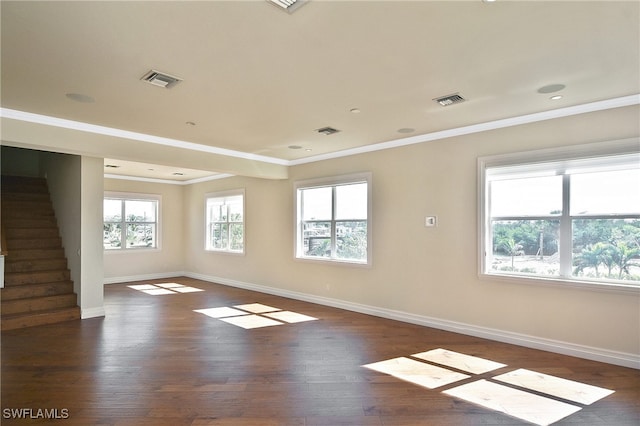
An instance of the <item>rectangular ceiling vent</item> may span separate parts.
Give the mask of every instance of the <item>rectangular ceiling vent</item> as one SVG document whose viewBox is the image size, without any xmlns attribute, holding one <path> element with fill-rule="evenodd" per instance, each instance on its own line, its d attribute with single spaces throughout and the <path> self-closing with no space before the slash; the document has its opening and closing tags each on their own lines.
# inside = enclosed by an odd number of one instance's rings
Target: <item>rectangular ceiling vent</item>
<svg viewBox="0 0 640 426">
<path fill-rule="evenodd" d="M 268 0 L 266 1 L 276 6 L 280 9 L 285 11 L 290 14 L 292 13 L 306 3 L 309 0 Z"/>
<path fill-rule="evenodd" d="M 466 99 L 462 97 L 458 92 L 454 94 L 432 99 L 441 105 L 443 106 L 447 106 L 458 103 L 464 102 Z"/>
<path fill-rule="evenodd" d="M 325 127 L 315 130 L 319 133 L 326 135 L 331 135 L 339 132 L 341 131 L 331 127 Z"/>
<path fill-rule="evenodd" d="M 165 88 L 171 88 L 182 80 L 181 78 L 177 77 L 164 73 L 155 70 L 151 70 L 141 77 L 141 80 L 149 83 L 153 85 Z"/>
</svg>

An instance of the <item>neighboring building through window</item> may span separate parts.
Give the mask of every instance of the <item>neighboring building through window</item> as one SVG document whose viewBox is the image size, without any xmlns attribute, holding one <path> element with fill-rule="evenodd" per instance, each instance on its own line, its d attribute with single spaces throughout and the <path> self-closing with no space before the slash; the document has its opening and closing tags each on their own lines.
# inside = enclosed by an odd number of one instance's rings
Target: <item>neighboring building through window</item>
<svg viewBox="0 0 640 426">
<path fill-rule="evenodd" d="M 103 245 L 105 250 L 150 249 L 157 249 L 159 245 L 158 231 L 159 227 L 159 209 L 160 197 L 155 195 L 120 193 L 105 193 L 103 211 L 104 222 L 103 227 Z"/>
<path fill-rule="evenodd" d="M 237 253 L 244 253 L 245 230 L 244 223 L 244 190 L 234 190 L 207 194 L 205 203 L 206 209 L 206 226 L 205 249 L 211 251 L 219 251 Z"/>
<path fill-rule="evenodd" d="M 550 150 L 480 159 L 481 187 L 481 268 L 483 274 L 517 276 L 578 281 L 591 281 L 612 284 L 640 285 L 640 155 L 637 142 L 621 142 L 592 145 L 561 150 Z"/>
<path fill-rule="evenodd" d="M 297 258 L 334 261 L 365 264 L 371 264 L 370 246 L 371 232 L 371 173 L 298 182 L 295 185 L 296 213 L 296 240 L 295 245 Z"/>
</svg>

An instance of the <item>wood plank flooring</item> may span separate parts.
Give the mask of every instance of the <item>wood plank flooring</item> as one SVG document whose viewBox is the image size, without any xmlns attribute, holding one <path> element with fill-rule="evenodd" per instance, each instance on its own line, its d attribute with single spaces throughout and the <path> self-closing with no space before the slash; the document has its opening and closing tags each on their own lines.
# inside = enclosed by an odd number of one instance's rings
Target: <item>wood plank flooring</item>
<svg viewBox="0 0 640 426">
<path fill-rule="evenodd" d="M 442 393 L 461 385 L 482 380 L 509 386 L 492 378 L 521 369 L 608 389 L 615 392 L 589 405 L 574 403 L 580 410 L 552 424 L 575 425 L 637 426 L 640 422 L 640 371 L 476 338 L 265 294 L 184 278 L 178 278 L 105 286 L 105 317 L 2 332 L 1 424 L 108 425 L 230 425 L 237 426 L 302 425 L 408 425 L 526 425 L 530 422 Z M 506 365 L 482 374 L 466 373 L 470 377 L 432 390 L 363 366 L 400 357 L 426 362 L 411 355 L 442 349 L 489 360 Z M 238 306 L 257 303 L 317 319 L 246 329 L 194 310 Z M 128 285 L 176 283 L 187 287 L 164 286 L 165 294 L 152 295 Z M 529 393 L 564 402 L 537 391 L 525 390 Z M 455 368 L 439 365 L 449 370 L 463 372 Z"/>
</svg>

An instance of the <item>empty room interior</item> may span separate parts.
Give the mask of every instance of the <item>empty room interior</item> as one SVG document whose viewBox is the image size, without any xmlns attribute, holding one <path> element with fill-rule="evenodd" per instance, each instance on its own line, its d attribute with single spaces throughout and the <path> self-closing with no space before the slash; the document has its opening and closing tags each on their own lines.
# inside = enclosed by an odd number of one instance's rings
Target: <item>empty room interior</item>
<svg viewBox="0 0 640 426">
<path fill-rule="evenodd" d="M 385 1 L 263 0 L 227 1 L 1 1 L 1 250 L 1 424 L 148 425 L 585 425 L 628 426 L 640 424 L 640 1 Z"/>
</svg>

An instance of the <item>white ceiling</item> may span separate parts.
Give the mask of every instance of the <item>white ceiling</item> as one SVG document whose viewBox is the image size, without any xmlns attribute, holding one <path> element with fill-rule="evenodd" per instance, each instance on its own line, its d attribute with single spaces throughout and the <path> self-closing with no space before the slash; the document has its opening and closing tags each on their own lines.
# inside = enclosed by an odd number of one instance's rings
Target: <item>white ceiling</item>
<svg viewBox="0 0 640 426">
<path fill-rule="evenodd" d="M 67 132 L 46 148 L 94 155 L 128 163 L 126 167 L 105 172 L 151 177 L 148 164 L 164 166 L 165 175 L 191 167 L 202 172 L 198 178 L 217 172 L 282 178 L 281 168 L 302 161 L 312 161 L 339 152 L 426 134 L 640 94 L 640 2 L 580 1 L 557 2 L 505 1 L 310 1 L 289 15 L 263 0 L 245 1 L 1 2 L 3 116 L 19 111 L 134 132 L 148 138 L 85 135 L 72 143 Z M 43 131 L 23 118 L 3 119 L 3 144 L 40 147 L 22 134 L 41 135 Z M 139 81 L 150 68 L 178 76 L 184 80 L 169 90 Z M 459 92 L 467 101 L 442 108 L 432 98 Z M 539 94 L 538 90 L 553 83 L 567 86 L 559 92 Z M 327 136 L 314 131 L 328 125 L 341 132 Z M 70 99 L 68 93 L 93 98 L 89 103 Z M 184 181 L 184 175 L 160 177 Z M 554 93 L 564 95 L 561 100 L 549 100 Z M 164 138 L 159 144 L 150 137 Z"/>
</svg>

